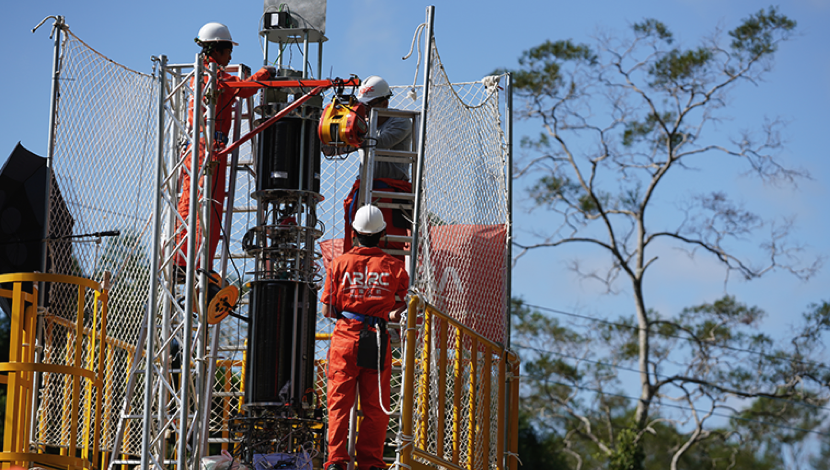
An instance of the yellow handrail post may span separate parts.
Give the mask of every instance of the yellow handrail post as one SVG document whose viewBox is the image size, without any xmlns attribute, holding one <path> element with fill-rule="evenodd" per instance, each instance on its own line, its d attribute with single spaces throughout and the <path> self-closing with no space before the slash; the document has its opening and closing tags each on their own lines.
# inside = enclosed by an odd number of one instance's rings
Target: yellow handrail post
<svg viewBox="0 0 830 470">
<path fill-rule="evenodd" d="M 437 447 L 436 454 L 443 459 L 444 453 L 445 420 L 446 406 L 446 393 L 447 355 L 447 327 L 448 323 L 444 320 L 440 320 L 438 330 L 438 344 L 440 347 L 438 369 L 438 412 Z"/>
<path fill-rule="evenodd" d="M 505 385 L 499 387 L 498 392 L 497 421 L 497 432 L 496 461 L 498 470 L 504 470 L 504 453 L 505 445 L 504 441 L 507 437 L 505 433 L 506 427 L 504 422 L 506 414 L 505 410 L 506 396 L 506 371 L 507 353 L 503 352 L 499 357 L 498 372 L 498 383 Z"/>
<path fill-rule="evenodd" d="M 510 379 L 510 412 L 508 416 L 509 421 L 508 428 L 510 457 L 508 467 L 511 470 L 518 470 L 519 467 L 517 455 L 518 451 L 518 426 L 519 404 L 519 380 L 520 374 L 518 357 L 509 352 L 509 356 L 512 360 L 512 376 Z"/>
<path fill-rule="evenodd" d="M 100 343 L 98 357 L 103 358 L 107 357 L 108 346 L 107 345 L 107 332 L 108 300 L 111 275 L 108 271 L 104 273 L 104 279 L 102 291 L 95 294 L 95 309 L 101 308 L 100 316 L 101 320 Z M 93 456 L 91 462 L 98 463 L 100 456 L 100 443 L 102 423 L 100 419 L 102 411 L 103 400 L 102 393 L 104 389 L 105 364 L 99 360 L 97 375 L 97 391 L 95 407 L 95 413 L 96 421 L 92 439 L 93 445 Z"/>
<path fill-rule="evenodd" d="M 472 344 L 470 358 L 470 381 L 468 398 L 469 402 L 468 444 L 468 466 L 469 470 L 474 470 L 480 468 L 475 458 L 475 448 L 477 413 L 476 401 L 477 379 L 477 361 L 478 339 L 475 337 L 471 337 Z"/>
<path fill-rule="evenodd" d="M 453 448 L 452 463 L 458 465 L 460 459 L 461 441 L 461 401 L 462 383 L 463 365 L 462 361 L 463 341 L 463 331 L 456 327 L 455 332 L 456 344 L 454 369 L 453 418 Z"/>
<path fill-rule="evenodd" d="M 424 312 L 424 316 L 423 327 L 424 331 L 423 336 L 423 345 L 421 361 L 423 372 L 421 379 L 421 390 L 419 395 L 420 421 L 418 428 L 418 441 L 421 449 L 426 448 L 427 433 L 429 414 L 429 402 L 430 394 L 429 383 L 430 379 L 431 345 L 432 340 L 431 335 L 431 324 L 433 316 L 428 307 Z"/>
<path fill-rule="evenodd" d="M 84 305 L 84 287 L 79 285 L 78 287 L 77 316 L 75 331 L 75 350 L 73 356 L 73 366 L 80 369 L 82 365 Z M 80 411 L 80 377 L 72 374 L 72 393 L 70 423 L 78 423 Z M 76 432 L 72 432 L 70 428 L 70 440 L 69 444 L 68 455 L 75 456 L 78 445 L 77 441 L 78 437 Z"/>
<path fill-rule="evenodd" d="M 484 357 L 484 367 L 482 373 L 483 394 L 484 400 L 482 406 L 481 434 L 482 438 L 483 466 L 479 468 L 488 468 L 490 460 L 489 456 L 490 448 L 490 427 L 491 411 L 490 407 L 491 389 L 491 379 L 492 357 L 493 352 L 491 348 L 486 347 Z"/>
</svg>

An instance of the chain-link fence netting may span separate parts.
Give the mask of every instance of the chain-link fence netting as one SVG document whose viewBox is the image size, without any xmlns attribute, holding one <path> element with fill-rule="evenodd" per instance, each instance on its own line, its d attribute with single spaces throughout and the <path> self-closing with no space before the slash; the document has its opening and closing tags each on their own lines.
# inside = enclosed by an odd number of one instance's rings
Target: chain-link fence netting
<svg viewBox="0 0 830 470">
<path fill-rule="evenodd" d="M 496 344 L 505 344 L 507 331 L 509 245 L 509 152 L 502 112 L 505 108 L 505 76 L 487 77 L 480 82 L 453 84 L 449 79 L 435 47 L 431 52 L 431 69 L 424 158 L 419 201 L 418 262 L 412 288 L 422 299 L 450 318 Z M 496 464 L 498 435 L 498 391 L 505 389 L 498 372 L 502 355 L 473 341 L 472 336 L 450 327 L 442 337 L 434 325 L 428 332 L 420 328 L 416 354 L 415 375 L 418 385 L 415 389 L 415 447 L 451 462 L 460 462 L 474 468 L 494 468 Z"/>
<path fill-rule="evenodd" d="M 105 355 L 106 404 L 103 410 L 102 450 L 112 449 L 139 330 L 147 308 L 149 280 L 159 261 L 150 259 L 150 247 L 155 237 L 165 237 L 169 248 L 175 244 L 175 215 L 163 217 L 159 233 L 151 233 L 158 117 L 158 81 L 152 76 L 131 71 L 100 55 L 68 31 L 61 52 L 61 84 L 58 112 L 51 214 L 50 271 L 100 279 L 104 270 L 113 272 L 108 329 L 109 349 Z M 471 83 L 451 84 L 433 47 L 423 172 L 420 183 L 416 273 L 411 273 L 414 289 L 422 298 L 463 325 L 498 343 L 506 341 L 509 198 L 507 180 L 509 160 L 501 111 L 505 108 L 504 76 Z M 451 421 L 458 415 L 468 421 L 472 413 L 484 420 L 484 409 L 494 410 L 498 375 L 485 370 L 482 354 L 472 363 L 469 341 L 457 348 L 452 331 L 437 347 L 446 349 L 451 365 L 457 356 L 462 370 L 447 369 L 443 380 L 436 365 L 426 372 L 431 356 L 423 356 L 423 338 L 417 348 L 416 381 L 428 381 L 433 392 L 440 382 L 446 384 L 445 423 L 437 423 L 435 395 L 419 396 L 431 425 L 422 429 L 428 452 L 438 452 L 438 425 L 444 426 L 444 450 L 457 426 L 467 439 L 475 429 Z M 211 330 L 209 336 L 220 334 L 219 348 L 208 355 L 216 361 L 215 397 L 210 414 L 210 442 L 229 442 L 228 416 L 241 405 L 247 329 L 247 322 L 230 316 Z M 316 282 L 321 289 L 326 260 L 341 253 L 345 227 L 343 203 L 358 176 L 359 156 L 355 153 L 322 159 L 320 201 L 315 210 L 323 235 L 315 246 L 317 262 Z M 241 289 L 240 316 L 247 317 L 248 291 L 245 283 L 253 278 L 254 263 L 241 249 L 241 239 L 256 222 L 255 167 L 251 144 L 241 146 L 235 180 L 231 232 L 222 236 L 219 253 L 226 248 L 229 258 L 226 277 Z M 168 77 L 167 104 L 174 112 L 165 113 L 165 147 L 163 214 L 175 213 L 181 157 L 181 139 L 187 126 L 187 103 L 192 94 L 185 66 Z M 74 430 L 62 418 L 64 385 L 45 381 L 41 396 L 37 443 L 57 446 Z M 46 323 L 44 361 L 65 364 L 69 338 L 59 322 Z M 325 359 L 334 321 L 318 317 L 316 349 L 317 396 L 325 397 Z M 421 112 L 422 87 L 394 87 L 390 108 Z M 72 295 L 54 288 L 50 294 L 50 315 L 70 320 Z M 136 456 L 140 449 L 142 426 L 137 420 L 125 423 L 122 451 Z M 394 347 L 393 408 L 400 410 L 402 387 L 402 349 Z M 469 393 L 473 365 L 477 384 L 490 380 L 490 396 L 456 397 L 456 393 Z M 180 287 L 159 295 L 172 311 L 183 312 Z M 131 410 L 143 410 L 143 382 L 140 377 L 131 400 Z M 243 103 L 240 135 L 248 131 L 253 114 L 250 103 Z M 397 417 L 390 422 L 389 443 L 400 430 Z M 101 238 L 90 234 L 117 230 L 121 235 Z M 169 262 L 173 251 L 162 246 L 162 256 Z M 495 434 L 489 438 L 489 448 L 497 441 Z M 458 397 L 460 409 L 450 408 Z M 491 369 L 498 368 L 498 360 L 493 359 Z M 483 457 L 483 447 L 473 452 Z M 42 425 L 63 422 L 61 426 Z"/>
<path fill-rule="evenodd" d="M 157 86 L 152 76 L 130 70 L 111 61 L 88 46 L 66 28 L 60 54 L 60 74 L 53 165 L 54 179 L 50 196 L 48 269 L 50 273 L 75 275 L 101 281 L 106 270 L 112 273 L 107 332 L 108 349 L 102 358 L 107 383 L 102 421 L 101 445 L 104 450 L 111 447 L 118 418 L 117 408 L 123 401 L 128 370 L 148 295 L 149 266 L 148 247 L 154 234 L 150 233 L 150 213 L 153 196 L 153 163 L 155 159 Z M 44 330 L 43 363 L 66 364 L 74 341 L 66 322 L 75 322 L 76 291 L 55 285 L 48 293 Z M 65 419 L 66 384 L 47 375 L 42 380 L 35 441 L 42 446 L 63 446 L 71 432 L 81 432 L 78 424 Z M 82 346 L 89 355 L 90 341 L 85 338 Z M 91 297 L 87 296 L 87 310 L 91 309 Z"/>
</svg>

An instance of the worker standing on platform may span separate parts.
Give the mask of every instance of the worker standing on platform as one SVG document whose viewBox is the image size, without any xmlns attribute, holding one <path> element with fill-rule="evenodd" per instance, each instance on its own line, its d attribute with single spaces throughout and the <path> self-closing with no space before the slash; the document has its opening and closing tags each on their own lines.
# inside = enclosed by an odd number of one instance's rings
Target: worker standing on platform
<svg viewBox="0 0 830 470">
<path fill-rule="evenodd" d="M 215 163 L 209 179 L 211 186 L 210 230 L 206 247 L 209 259 L 214 259 L 221 231 L 223 209 L 226 193 L 227 158 L 216 158 L 215 155 L 227 144 L 237 98 L 247 98 L 256 93 L 257 89 L 253 88 L 248 90 L 238 89 L 233 91 L 219 89 L 216 97 L 209 97 L 202 93 L 205 112 L 209 99 L 215 99 L 215 130 L 212 147 L 207 150 L 205 139 L 199 141 L 199 168 L 204 162 L 205 157 L 208 153 Z M 225 67 L 230 63 L 233 47 L 238 44 L 232 40 L 229 30 L 223 23 L 209 22 L 201 28 L 195 41 L 201 47 L 206 72 L 211 63 L 216 63 L 218 67 L 217 79 L 221 82 L 234 82 L 245 81 L 224 71 Z M 178 204 L 178 213 L 186 224 L 190 209 L 191 163 L 191 144 L 186 147 L 182 155 L 185 167 L 180 174 L 181 193 Z M 269 80 L 275 76 L 275 67 L 264 67 L 246 81 Z M 189 104 L 188 123 L 191 129 L 195 125 L 206 127 L 204 114 L 198 116 L 198 122 L 194 122 L 192 100 Z M 187 234 L 186 225 L 177 228 L 177 244 L 181 242 Z M 176 265 L 184 269 L 185 259 L 180 252 L 176 259 Z M 205 73 L 203 86 L 210 81 L 209 75 Z M 202 237 L 201 224 L 196 235 L 197 239 Z M 199 179 L 200 186 L 204 186 L 205 176 Z M 192 78 L 190 86 L 195 86 Z M 187 250 L 184 245 L 180 250 Z"/>
<path fill-rule="evenodd" d="M 334 259 L 330 265 L 321 299 L 323 316 L 338 319 L 332 336 L 327 365 L 328 447 L 328 460 L 324 466 L 325 470 L 345 470 L 350 458 L 348 450 L 349 418 L 358 388 L 363 416 L 356 445 L 356 460 L 360 469 L 370 470 L 386 468 L 383 458 L 383 447 L 389 420 L 386 410 L 390 406 L 391 358 L 389 338 L 386 328 L 387 321 L 397 322 L 406 305 L 403 301 L 409 285 L 409 278 L 402 261 L 383 252 L 377 246 L 387 227 L 380 209 L 370 204 L 357 210 L 352 224 L 357 244 L 348 252 Z"/>
<path fill-rule="evenodd" d="M 374 146 L 379 149 L 396 150 L 408 150 L 411 144 L 412 122 L 408 117 L 378 117 L 377 128 L 378 134 L 376 140 L 368 139 L 364 142 L 364 146 Z M 373 183 L 373 191 L 412 193 L 408 164 L 400 163 L 376 161 L 374 166 Z M 373 108 L 388 108 L 392 93 L 387 81 L 378 76 L 370 76 L 361 82 L 356 99 L 368 108 L 367 112 Z M 348 251 L 351 246 L 351 224 L 358 205 L 358 192 L 360 184 L 359 178 L 344 202 L 345 222 L 344 251 Z M 384 209 L 384 217 L 389 225 L 389 235 L 406 235 L 412 223 L 405 218 L 400 210 Z M 385 243 L 383 248 L 403 249 L 403 243 Z"/>
</svg>

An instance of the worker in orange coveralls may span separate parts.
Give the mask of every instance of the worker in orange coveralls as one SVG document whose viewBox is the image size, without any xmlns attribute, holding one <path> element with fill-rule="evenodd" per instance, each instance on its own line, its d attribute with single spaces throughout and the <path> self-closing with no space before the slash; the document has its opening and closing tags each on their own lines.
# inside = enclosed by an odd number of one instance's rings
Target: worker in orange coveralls
<svg viewBox="0 0 830 470">
<path fill-rule="evenodd" d="M 363 145 L 375 145 L 378 149 L 410 150 L 412 125 L 411 119 L 404 117 L 379 117 L 377 123 L 378 136 L 376 141 L 368 141 Z M 408 164 L 376 161 L 373 173 L 373 191 L 411 193 L 413 188 L 410 182 Z M 361 82 L 356 99 L 369 108 L 388 108 L 392 92 L 386 80 L 378 76 L 370 76 Z M 384 208 L 382 211 L 389 226 L 387 230 L 390 235 L 407 235 L 411 227 L 411 223 L 401 209 Z M 358 206 L 357 202 L 360 183 L 358 178 L 344 202 L 345 223 L 344 252 L 351 248 L 350 240 L 351 236 L 350 224 Z M 381 248 L 402 250 L 406 248 L 404 243 L 384 241 Z M 394 200 L 384 198 L 380 201 L 376 199 L 372 202 L 395 202 Z M 404 256 L 396 255 L 399 259 L 404 260 Z M 377 192 L 376 198 L 380 196 Z"/>
<path fill-rule="evenodd" d="M 211 182 L 211 190 L 210 230 L 207 247 L 209 259 L 214 260 L 221 230 L 223 209 L 226 193 L 226 184 L 227 158 L 214 157 L 228 142 L 228 135 L 232 124 L 236 98 L 248 98 L 257 92 L 256 88 L 231 90 L 219 88 L 215 106 L 215 133 L 210 157 L 217 163 L 212 171 Z M 258 81 L 271 79 L 275 74 L 275 67 L 264 67 L 247 80 L 243 80 L 224 71 L 231 59 L 233 46 L 238 44 L 233 42 L 228 27 L 220 23 L 212 22 L 206 24 L 201 28 L 195 41 L 202 47 L 202 53 L 205 59 L 204 64 L 206 71 L 212 62 L 218 64 L 218 81 L 223 82 Z M 186 226 L 190 208 L 190 197 L 191 177 L 189 173 L 192 159 L 190 152 L 191 146 L 188 146 L 183 153 L 184 165 L 188 169 L 181 172 L 180 181 L 182 190 L 178 204 L 178 211 L 185 223 L 184 229 L 178 233 L 177 242 L 181 242 L 187 234 Z M 205 142 L 202 138 L 199 143 L 199 165 L 201 168 L 206 155 Z M 193 127 L 193 102 L 190 101 L 188 123 Z M 176 264 L 183 268 L 185 264 L 185 259 L 180 252 L 176 259 Z M 198 226 L 196 237 L 201 238 L 201 226 Z M 210 78 L 205 74 L 205 85 Z M 204 175 L 199 184 L 204 186 Z M 185 251 L 187 246 L 182 246 L 180 250 Z"/>
<path fill-rule="evenodd" d="M 380 209 L 372 205 L 362 206 L 356 213 L 351 227 L 355 230 L 356 247 L 331 261 L 321 299 L 323 316 L 338 318 L 332 337 L 328 358 L 328 460 L 324 466 L 325 470 L 345 470 L 349 461 L 348 443 L 350 410 L 355 401 L 356 388 L 359 388 L 360 406 L 363 414 L 356 446 L 356 460 L 359 468 L 365 470 L 384 469 L 383 448 L 389 421 L 388 409 L 390 400 L 391 358 L 389 336 L 386 330 L 387 321 L 398 322 L 405 307 L 404 299 L 409 285 L 409 278 L 402 261 L 383 252 L 377 245 L 385 234 L 386 224 Z"/>
</svg>

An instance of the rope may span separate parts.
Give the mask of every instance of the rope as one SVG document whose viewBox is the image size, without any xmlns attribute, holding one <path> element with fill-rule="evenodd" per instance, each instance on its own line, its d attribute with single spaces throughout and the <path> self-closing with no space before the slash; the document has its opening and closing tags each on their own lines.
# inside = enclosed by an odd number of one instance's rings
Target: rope
<svg viewBox="0 0 830 470">
<path fill-rule="evenodd" d="M 505 451 L 504 454 L 507 457 L 514 457 L 518 462 L 520 466 L 523 466 L 523 464 L 517 453 L 509 452 Z"/>
<path fill-rule="evenodd" d="M 398 455 L 407 447 L 412 446 L 414 441 L 414 435 L 407 435 L 400 432 L 396 435 L 398 447 L 397 451 Z M 411 469 L 412 466 L 404 464 L 397 460 L 396 459 L 395 465 L 399 468 Z"/>
<path fill-rule="evenodd" d="M 411 89 L 406 95 L 415 102 L 417 99 L 417 95 L 416 88 L 422 55 L 421 48 L 421 40 L 420 38 L 427 25 L 425 22 L 417 26 L 413 38 L 409 53 L 401 59 L 406 61 L 412 54 L 417 41 L 418 53 L 418 58 L 416 68 L 415 77 Z"/>
</svg>

